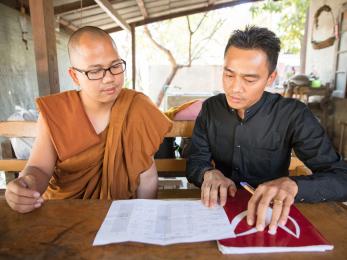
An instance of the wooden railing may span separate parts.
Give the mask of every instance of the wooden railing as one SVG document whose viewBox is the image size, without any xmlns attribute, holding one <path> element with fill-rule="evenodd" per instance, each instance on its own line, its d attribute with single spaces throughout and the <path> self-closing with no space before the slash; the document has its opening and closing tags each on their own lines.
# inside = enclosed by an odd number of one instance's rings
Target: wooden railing
<svg viewBox="0 0 347 260">
<path fill-rule="evenodd" d="M 37 129 L 36 122 L 32 121 L 2 121 L 0 124 L 0 136 L 9 138 L 12 137 L 36 137 L 37 133 Z M 176 177 L 183 176 L 186 169 L 186 160 L 173 158 L 174 159 L 155 159 L 156 166 L 160 177 Z M 173 127 L 166 137 L 191 137 L 194 125 L 194 121 L 174 121 Z M 11 172 L 18 172 L 24 169 L 25 165 L 27 161 L 14 158 L 4 158 L 0 160 L 0 171 Z M 303 163 L 296 157 L 292 157 L 291 163 L 289 169 L 293 174 L 298 174 L 298 169 L 304 167 Z"/>
</svg>

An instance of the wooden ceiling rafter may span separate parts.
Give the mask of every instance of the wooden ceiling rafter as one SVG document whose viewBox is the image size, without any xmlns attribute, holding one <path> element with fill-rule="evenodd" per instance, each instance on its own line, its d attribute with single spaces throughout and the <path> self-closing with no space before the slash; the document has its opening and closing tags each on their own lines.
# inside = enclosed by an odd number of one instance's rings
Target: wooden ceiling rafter
<svg viewBox="0 0 347 260">
<path fill-rule="evenodd" d="M 125 30 L 129 31 L 130 33 L 131 29 L 130 26 L 126 22 L 118 13 L 113 7 L 111 3 L 107 0 L 95 0 L 95 1 L 100 7 L 102 9 L 121 27 Z"/>
<path fill-rule="evenodd" d="M 144 0 L 136 0 L 136 1 L 138 5 L 142 15 L 144 19 L 147 19 L 149 16 L 148 12 L 145 6 Z"/>
<path fill-rule="evenodd" d="M 197 8 L 173 13 L 159 16 L 155 17 L 149 17 L 146 19 L 140 21 L 129 23 L 130 26 L 134 25 L 136 27 L 151 23 L 152 23 L 169 19 L 172 19 L 183 16 L 206 12 L 223 8 L 230 7 L 246 3 L 262 1 L 263 0 L 234 0 L 236 1 L 221 3 L 216 3 L 213 5 Z M 116 32 L 121 30 L 121 28 L 117 27 L 113 27 L 115 28 L 110 28 L 105 30 L 109 33 L 111 33 Z"/>
</svg>

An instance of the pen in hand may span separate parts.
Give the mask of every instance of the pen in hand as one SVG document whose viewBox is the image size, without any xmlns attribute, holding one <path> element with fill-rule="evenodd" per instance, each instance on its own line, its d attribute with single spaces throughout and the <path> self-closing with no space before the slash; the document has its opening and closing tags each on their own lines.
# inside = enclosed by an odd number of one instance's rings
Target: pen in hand
<svg viewBox="0 0 347 260">
<path fill-rule="evenodd" d="M 255 191 L 255 189 L 250 185 L 246 182 L 240 182 L 240 184 L 242 187 L 253 195 Z"/>
<path fill-rule="evenodd" d="M 250 185 L 246 182 L 240 182 L 240 184 L 242 187 L 253 195 L 255 191 L 255 189 Z M 276 230 L 269 230 L 268 233 L 272 235 L 276 234 Z M 273 205 L 273 201 L 271 201 L 270 204 L 271 207 Z"/>
</svg>

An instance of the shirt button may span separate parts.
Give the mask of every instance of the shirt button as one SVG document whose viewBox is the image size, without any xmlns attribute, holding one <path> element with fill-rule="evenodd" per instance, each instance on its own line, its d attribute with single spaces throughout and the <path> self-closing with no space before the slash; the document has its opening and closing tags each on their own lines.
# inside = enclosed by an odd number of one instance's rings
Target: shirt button
<svg viewBox="0 0 347 260">
<path fill-rule="evenodd" d="M 235 171 L 239 171 L 239 168 L 237 167 L 234 168 Z"/>
<path fill-rule="evenodd" d="M 243 124 L 241 121 L 240 125 L 242 126 Z"/>
<path fill-rule="evenodd" d="M 236 148 L 240 148 L 240 145 L 236 145 Z"/>
<path fill-rule="evenodd" d="M 303 202 L 304 200 L 304 198 L 302 198 L 301 197 L 300 202 Z"/>
</svg>

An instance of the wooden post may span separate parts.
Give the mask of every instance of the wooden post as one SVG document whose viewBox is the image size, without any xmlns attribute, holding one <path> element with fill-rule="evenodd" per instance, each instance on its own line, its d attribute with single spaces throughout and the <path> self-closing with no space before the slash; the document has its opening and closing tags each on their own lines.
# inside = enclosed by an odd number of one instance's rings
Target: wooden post
<svg viewBox="0 0 347 260">
<path fill-rule="evenodd" d="M 305 74 L 306 70 L 306 66 L 307 58 L 306 59 L 307 51 L 307 47 L 309 28 L 309 14 L 310 12 L 309 7 L 308 10 L 306 12 L 306 16 L 305 29 L 303 39 L 301 39 L 301 43 L 300 58 L 300 73 Z"/>
<path fill-rule="evenodd" d="M 30 13 L 32 26 L 34 46 L 35 52 L 37 75 L 39 94 L 41 96 L 60 92 L 59 85 L 57 54 L 56 45 L 54 12 L 53 5 L 53 0 L 29 0 Z"/>
<path fill-rule="evenodd" d="M 2 157 L 4 159 L 11 159 L 15 158 L 12 148 L 11 142 L 8 140 L 6 140 L 1 143 Z M 11 181 L 15 179 L 16 178 L 18 174 L 15 172 L 5 172 L 5 177 L 6 185 Z"/>
<path fill-rule="evenodd" d="M 134 91 L 136 88 L 136 30 L 135 25 L 131 25 L 131 38 L 132 56 L 132 84 Z"/>
</svg>

